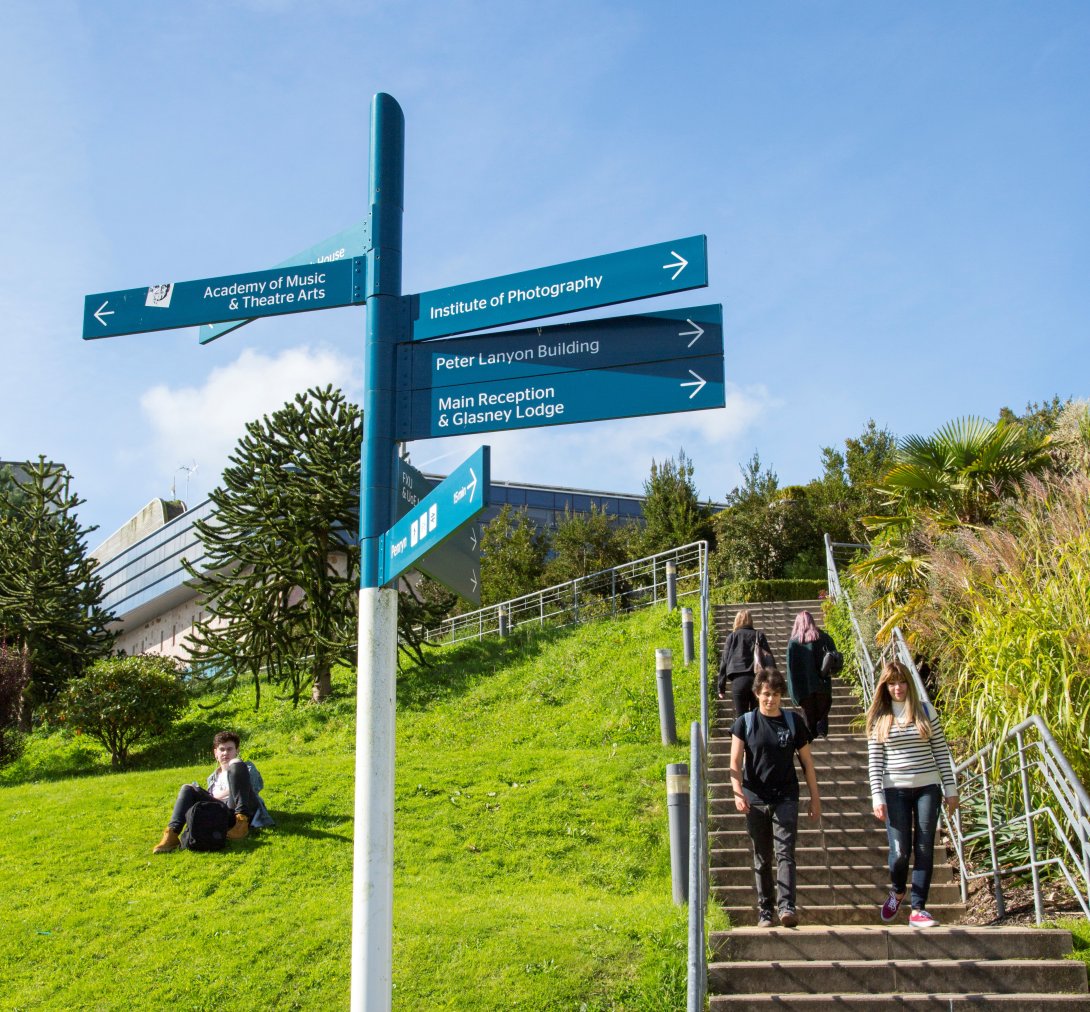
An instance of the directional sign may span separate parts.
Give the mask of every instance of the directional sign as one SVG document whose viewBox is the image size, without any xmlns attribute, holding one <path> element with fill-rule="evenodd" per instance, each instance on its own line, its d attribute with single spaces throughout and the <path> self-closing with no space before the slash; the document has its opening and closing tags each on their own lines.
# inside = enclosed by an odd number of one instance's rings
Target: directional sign
<svg viewBox="0 0 1090 1012">
<path fill-rule="evenodd" d="M 444 340 L 399 344 L 398 390 L 405 391 L 579 371 L 634 365 L 642 363 L 723 354 L 722 305 L 710 305 L 676 310 Z"/>
<path fill-rule="evenodd" d="M 707 286 L 706 236 L 700 235 L 427 292 L 408 297 L 413 340 L 446 336 Z"/>
<path fill-rule="evenodd" d="M 276 265 L 278 267 L 287 267 L 315 263 L 328 263 L 363 256 L 371 250 L 370 219 L 365 220 L 315 244 Z M 211 323 L 199 328 L 199 343 L 205 344 L 254 320 L 249 319 L 224 323 Z"/>
<path fill-rule="evenodd" d="M 724 362 L 722 354 L 647 363 L 610 369 L 563 373 L 545 377 L 520 378 L 454 387 L 439 387 L 415 391 L 399 399 L 395 416 L 396 439 L 412 440 L 518 428 L 571 423 L 721 407 L 725 405 Z"/>
<path fill-rule="evenodd" d="M 379 580 L 382 585 L 389 584 L 431 550 L 486 508 L 490 478 L 490 455 L 488 447 L 481 447 L 406 515 L 400 519 L 382 536 Z"/>
<path fill-rule="evenodd" d="M 83 338 L 90 339 L 192 326 L 238 319 L 245 319 L 361 304 L 365 301 L 366 258 L 358 258 L 314 265 L 296 266 L 186 282 L 164 284 L 87 296 L 85 303 Z"/>
<path fill-rule="evenodd" d="M 480 605 L 480 562 L 481 556 L 478 525 L 472 522 L 465 525 L 417 561 L 416 568 L 474 604 Z M 433 483 L 407 461 L 399 460 L 396 502 L 396 514 L 399 519 L 417 507 L 419 503 L 433 491 Z"/>
</svg>

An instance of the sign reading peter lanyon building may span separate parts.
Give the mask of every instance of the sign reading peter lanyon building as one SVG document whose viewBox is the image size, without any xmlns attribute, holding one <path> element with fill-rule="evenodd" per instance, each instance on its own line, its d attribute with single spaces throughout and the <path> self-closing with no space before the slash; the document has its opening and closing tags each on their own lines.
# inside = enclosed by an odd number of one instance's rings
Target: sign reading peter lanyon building
<svg viewBox="0 0 1090 1012">
<path fill-rule="evenodd" d="M 398 490 L 412 490 L 414 475 L 399 467 L 399 442 L 445 436 L 722 407 L 725 400 L 721 306 L 716 305 L 498 333 L 493 328 L 707 286 L 706 238 L 700 234 L 406 296 L 401 292 L 405 122 L 396 100 L 381 93 L 373 99 L 367 224 L 329 238 L 275 268 L 193 281 L 171 282 L 86 296 L 82 337 L 91 339 L 197 325 L 203 343 L 258 317 L 365 304 L 360 594 L 351 997 L 352 1012 L 386 1012 L 391 1008 L 392 970 L 394 708 L 397 643 L 397 579 L 412 564 L 427 570 L 429 559 L 488 506 L 488 447 L 482 447 L 425 499 L 410 504 Z M 462 568 L 473 553 L 462 546 L 431 567 L 460 592 L 477 586 L 476 575 Z"/>
</svg>

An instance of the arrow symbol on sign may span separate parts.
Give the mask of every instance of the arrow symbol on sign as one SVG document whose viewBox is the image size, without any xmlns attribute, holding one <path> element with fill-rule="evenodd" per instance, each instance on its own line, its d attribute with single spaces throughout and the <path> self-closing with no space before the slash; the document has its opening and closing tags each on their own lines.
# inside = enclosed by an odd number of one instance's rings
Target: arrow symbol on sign
<svg viewBox="0 0 1090 1012">
<path fill-rule="evenodd" d="M 671 269 L 676 268 L 675 272 L 670 279 L 675 280 L 688 264 L 688 261 L 675 251 L 671 250 L 671 255 L 676 258 L 676 261 L 663 265 L 663 269 Z"/>
<path fill-rule="evenodd" d="M 101 317 L 109 315 L 114 315 L 114 311 L 110 311 L 108 310 L 104 312 L 105 308 L 108 304 L 108 300 L 103 302 L 103 303 L 93 315 L 103 326 L 107 326 L 107 322 Z"/>
<path fill-rule="evenodd" d="M 477 534 L 475 526 L 471 525 L 470 530 L 471 546 L 471 550 L 476 551 L 478 542 L 477 541 Z"/>
<path fill-rule="evenodd" d="M 689 331 L 679 333 L 679 337 L 693 336 L 693 340 L 688 343 L 687 347 L 691 348 L 699 339 L 704 334 L 704 329 L 690 319 L 686 319 L 686 322 L 696 329 Z"/>
<path fill-rule="evenodd" d="M 470 470 L 472 478 L 471 482 L 466 485 L 470 490 L 469 502 L 473 501 L 477 485 L 477 478 L 472 468 Z"/>
<path fill-rule="evenodd" d="M 476 592 L 478 587 L 478 583 L 476 571 L 471 571 L 471 579 L 472 583 L 473 591 Z"/>
<path fill-rule="evenodd" d="M 680 384 L 683 387 L 696 387 L 689 396 L 689 400 L 696 396 L 707 382 L 692 370 L 688 370 L 689 374 L 694 377 L 694 382 L 684 382 Z"/>
</svg>

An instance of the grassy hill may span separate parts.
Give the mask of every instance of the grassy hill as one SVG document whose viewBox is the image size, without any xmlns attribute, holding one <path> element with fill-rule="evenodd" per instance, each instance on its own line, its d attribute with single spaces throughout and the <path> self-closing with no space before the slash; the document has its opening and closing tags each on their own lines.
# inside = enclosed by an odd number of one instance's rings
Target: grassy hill
<svg viewBox="0 0 1090 1012">
<path fill-rule="evenodd" d="M 661 608 L 616 620 L 432 652 L 430 668 L 410 667 L 399 675 L 396 759 L 394 1005 L 398 1009 L 671 1010 L 684 1006 L 686 910 L 672 905 L 664 776 L 667 762 L 688 761 L 688 724 L 698 716 L 698 666 L 681 667 L 680 617 Z M 333 701 L 296 710 L 267 696 L 255 713 L 252 689 L 192 707 L 170 740 L 139 755 L 131 772 L 110 775 L 106 756 L 85 740 L 64 732 L 34 735 L 22 759 L 0 772 L 0 964 L 3 968 L 5 1009 L 334 1009 L 348 1006 L 354 720 L 351 673 L 340 672 Z M 215 854 L 151 855 L 180 782 L 203 778 L 211 767 L 210 734 L 226 726 L 243 734 L 243 755 L 257 762 L 267 784 L 264 796 L 279 826 Z M 680 747 L 658 745 L 654 648 L 673 647 Z"/>
</svg>

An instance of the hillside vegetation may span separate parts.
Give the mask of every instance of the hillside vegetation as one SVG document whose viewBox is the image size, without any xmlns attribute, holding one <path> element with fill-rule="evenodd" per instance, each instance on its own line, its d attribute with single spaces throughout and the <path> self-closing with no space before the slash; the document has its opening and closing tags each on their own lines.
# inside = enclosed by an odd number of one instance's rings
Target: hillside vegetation
<svg viewBox="0 0 1090 1012">
<path fill-rule="evenodd" d="M 684 1005 L 686 910 L 671 904 L 664 766 L 688 759 L 688 726 L 698 715 L 698 665 L 681 666 L 680 617 L 660 608 L 615 621 L 447 648 L 399 675 L 396 762 L 394 1004 L 399 1009 L 667 1010 Z M 136 756 L 132 772 L 110 775 L 105 754 L 69 732 L 36 733 L 21 759 L 0 772 L 1 964 L 4 968 L 4 1007 L 18 1009 L 348 1008 L 352 854 L 353 697 L 351 673 L 338 671 L 331 701 L 298 708 L 266 698 L 255 713 L 250 690 L 192 705 L 171 740 Z M 215 854 L 151 855 L 180 782 L 203 778 L 211 767 L 210 734 L 223 727 L 237 728 L 266 781 L 265 798 L 279 826 Z M 653 649 L 672 646 L 680 746 L 659 746 Z"/>
</svg>

